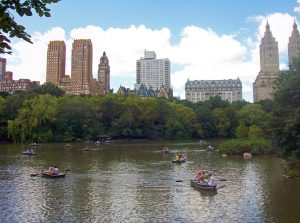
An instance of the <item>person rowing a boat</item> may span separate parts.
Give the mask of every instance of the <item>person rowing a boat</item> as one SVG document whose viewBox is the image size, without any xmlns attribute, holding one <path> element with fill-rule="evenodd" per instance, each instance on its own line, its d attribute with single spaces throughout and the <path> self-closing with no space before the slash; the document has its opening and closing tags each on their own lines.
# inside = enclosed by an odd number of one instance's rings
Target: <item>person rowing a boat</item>
<svg viewBox="0 0 300 223">
<path fill-rule="evenodd" d="M 163 152 L 168 152 L 168 147 L 164 147 L 163 150 Z"/>
<path fill-rule="evenodd" d="M 215 177 L 210 173 L 208 176 L 209 178 L 207 182 L 206 183 L 207 185 L 212 186 L 216 186 L 217 185 Z"/>
<path fill-rule="evenodd" d="M 203 177 L 204 175 L 202 171 L 199 171 L 196 176 L 195 178 L 195 182 L 196 181 L 198 182 L 203 181 Z"/>
<path fill-rule="evenodd" d="M 58 175 L 59 174 L 59 170 L 57 166 L 55 166 L 53 172 L 54 175 Z"/>
<path fill-rule="evenodd" d="M 51 176 L 54 172 L 54 168 L 51 164 L 48 169 L 48 172 Z"/>
</svg>

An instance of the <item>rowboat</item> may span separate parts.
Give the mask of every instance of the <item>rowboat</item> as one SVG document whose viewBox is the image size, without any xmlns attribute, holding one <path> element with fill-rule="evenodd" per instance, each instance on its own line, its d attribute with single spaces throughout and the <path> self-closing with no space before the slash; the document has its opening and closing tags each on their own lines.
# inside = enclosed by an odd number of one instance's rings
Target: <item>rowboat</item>
<svg viewBox="0 0 300 223">
<path fill-rule="evenodd" d="M 172 160 L 172 163 L 183 163 L 187 160 L 183 159 L 178 159 L 180 160 Z"/>
<path fill-rule="evenodd" d="M 25 151 L 21 154 L 26 155 L 38 155 L 34 152 L 27 152 Z"/>
<path fill-rule="evenodd" d="M 61 178 L 65 177 L 66 174 L 64 173 L 54 174 L 47 172 L 49 171 L 44 171 L 43 173 L 42 171 L 42 175 L 43 177 L 54 178 Z"/>
<path fill-rule="evenodd" d="M 194 189 L 201 190 L 205 190 L 216 191 L 216 186 L 212 186 L 208 185 L 205 183 L 201 183 L 197 181 L 193 180 L 191 180 L 191 185 Z"/>
</svg>

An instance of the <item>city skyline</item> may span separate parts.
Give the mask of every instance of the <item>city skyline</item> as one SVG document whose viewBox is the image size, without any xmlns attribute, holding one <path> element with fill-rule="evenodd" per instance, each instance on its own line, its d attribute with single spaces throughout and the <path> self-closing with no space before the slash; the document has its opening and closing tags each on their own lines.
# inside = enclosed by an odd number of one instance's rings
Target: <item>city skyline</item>
<svg viewBox="0 0 300 223">
<path fill-rule="evenodd" d="M 294 21 L 298 24 L 299 2 L 295 1 L 274 2 L 267 0 L 262 3 L 258 1 L 244 1 L 239 3 L 226 0 L 221 2 L 211 1 L 189 1 L 185 3 L 177 1 L 151 2 L 141 1 L 143 2 L 125 3 L 118 1 L 107 2 L 101 1 L 92 1 L 87 5 L 72 5 L 72 10 L 67 10 L 71 3 L 67 1 L 57 3 L 51 6 L 52 18 L 17 18 L 17 21 L 24 25 L 32 36 L 33 45 L 17 40 L 12 41 L 13 56 L 3 55 L 7 60 L 7 70 L 13 71 L 15 79 L 24 78 L 45 82 L 47 47 L 48 43 L 53 40 L 63 40 L 66 44 L 66 74 L 70 75 L 71 47 L 73 39 L 91 39 L 93 43 L 93 77 L 97 78 L 98 61 L 104 51 L 110 56 L 111 87 L 115 93 L 120 85 L 133 88 L 135 81 L 135 64 L 145 50 L 155 51 L 160 58 L 169 58 L 171 63 L 171 86 L 175 95 L 185 99 L 184 85 L 188 79 L 192 80 L 231 79 L 240 78 L 243 84 L 243 98 L 248 101 L 253 102 L 253 92 L 252 85 L 260 69 L 259 64 L 259 44 L 264 33 L 266 21 L 268 20 L 273 34 L 279 45 L 280 69 L 285 68 L 288 61 L 287 56 L 288 39 L 291 35 Z M 73 18 L 71 22 L 64 21 L 66 17 Z M 80 12 L 82 16 L 77 16 Z"/>
</svg>

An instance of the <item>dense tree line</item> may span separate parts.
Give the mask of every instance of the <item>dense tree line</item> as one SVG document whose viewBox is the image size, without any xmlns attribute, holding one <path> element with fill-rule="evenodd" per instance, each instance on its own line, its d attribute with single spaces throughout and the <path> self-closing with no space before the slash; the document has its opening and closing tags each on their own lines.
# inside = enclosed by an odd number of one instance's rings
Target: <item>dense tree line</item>
<svg viewBox="0 0 300 223">
<path fill-rule="evenodd" d="M 46 84 L 27 92 L 18 92 L 12 95 L 2 94 L 0 98 L 0 120 L 1 124 L 0 133 L 2 139 L 6 138 L 19 143 L 36 141 L 37 142 L 54 142 L 96 140 L 98 135 L 109 135 L 116 139 L 172 139 L 229 138 L 235 137 L 237 129 L 242 125 L 246 130 L 242 132 L 247 135 L 248 129 L 255 126 L 262 132 L 265 127 L 262 122 L 267 113 L 260 105 L 248 103 L 244 101 L 231 103 L 222 100 L 218 97 L 211 98 L 209 101 L 194 103 L 176 98 L 169 100 L 158 98 L 140 98 L 132 95 L 124 96 L 113 94 L 105 96 L 89 95 L 65 95 L 63 91 L 50 84 Z"/>
</svg>

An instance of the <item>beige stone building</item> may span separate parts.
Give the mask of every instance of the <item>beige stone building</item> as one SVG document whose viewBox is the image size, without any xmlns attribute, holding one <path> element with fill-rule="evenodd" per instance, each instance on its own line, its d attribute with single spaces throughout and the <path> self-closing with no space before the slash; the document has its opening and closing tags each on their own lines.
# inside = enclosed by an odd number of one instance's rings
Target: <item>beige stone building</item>
<svg viewBox="0 0 300 223">
<path fill-rule="evenodd" d="M 276 87 L 276 83 L 279 76 L 279 60 L 278 43 L 273 36 L 271 32 L 269 23 L 267 22 L 265 31 L 264 36 L 261 41 L 260 48 L 260 71 L 253 85 L 253 92 L 254 102 L 257 102 L 261 100 L 268 99 L 272 99 Z"/>
<path fill-rule="evenodd" d="M 106 94 L 110 93 L 110 69 L 108 57 L 107 57 L 105 52 L 103 52 L 103 54 L 101 58 L 100 57 L 100 62 L 98 66 L 98 79 L 100 86 L 100 93 L 102 94 Z"/>
<path fill-rule="evenodd" d="M 225 100 L 230 102 L 237 101 L 241 101 L 242 99 L 242 83 L 238 77 L 237 79 L 233 80 L 232 79 L 226 80 L 197 80 L 191 81 L 188 79 L 185 85 L 185 99 L 194 103 L 201 101 L 205 101 L 210 99 L 211 97 L 220 96 L 222 100 Z"/>
<path fill-rule="evenodd" d="M 293 29 L 290 39 L 289 37 L 288 50 L 288 54 L 289 64 L 292 65 L 295 61 L 296 58 L 299 58 L 300 54 L 300 37 L 296 22 L 294 20 Z"/>
</svg>

